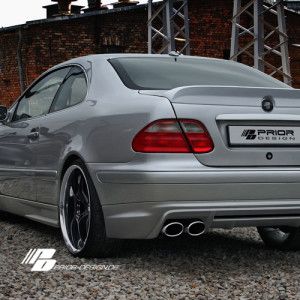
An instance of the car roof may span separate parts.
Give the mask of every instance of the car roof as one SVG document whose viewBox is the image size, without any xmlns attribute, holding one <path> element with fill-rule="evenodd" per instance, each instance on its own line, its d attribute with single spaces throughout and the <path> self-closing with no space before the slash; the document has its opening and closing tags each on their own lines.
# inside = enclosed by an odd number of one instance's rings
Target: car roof
<svg viewBox="0 0 300 300">
<path fill-rule="evenodd" d="M 63 64 L 78 63 L 83 60 L 88 61 L 95 62 L 101 60 L 106 60 L 116 58 L 129 58 L 127 57 L 136 58 L 150 58 L 148 57 L 157 58 L 163 58 L 161 57 L 169 58 L 173 58 L 177 56 L 175 55 L 163 54 L 153 54 L 133 53 L 114 53 L 112 54 L 94 54 L 86 56 L 75 58 L 67 61 L 61 64 Z M 194 56 L 180 55 L 177 57 L 184 58 L 189 58 L 205 60 L 210 60 L 214 61 L 219 60 L 226 61 L 229 63 L 233 63 L 233 61 L 230 61 L 222 59 L 206 57 Z"/>
</svg>

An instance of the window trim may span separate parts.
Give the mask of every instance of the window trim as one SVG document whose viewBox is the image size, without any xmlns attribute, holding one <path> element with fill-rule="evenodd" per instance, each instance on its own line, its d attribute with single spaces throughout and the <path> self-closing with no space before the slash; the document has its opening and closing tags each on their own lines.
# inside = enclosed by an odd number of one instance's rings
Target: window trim
<svg viewBox="0 0 300 300">
<path fill-rule="evenodd" d="M 58 71 L 65 68 L 70 68 L 70 72 L 72 68 L 76 66 L 82 69 L 85 75 L 86 80 L 87 84 L 87 93 L 85 99 L 81 102 L 71 107 L 67 107 L 70 108 L 81 104 L 86 100 L 89 90 L 89 82 L 88 78 L 87 73 L 84 67 L 78 63 L 70 63 L 72 64 L 68 64 L 51 68 L 42 74 L 28 86 L 28 87 L 20 96 L 11 106 L 10 111 L 15 105 L 15 107 L 11 116 L 9 120 L 6 124 L 16 124 L 22 122 L 44 117 L 49 114 L 54 113 L 56 113 L 48 111 L 47 113 L 37 116 L 22 120 L 17 120 L 13 121 L 13 119 L 18 108 L 20 102 L 28 91 L 31 89 L 42 80 L 47 76 L 56 71 Z M 57 94 L 58 93 L 56 93 L 52 101 L 50 108 L 51 108 L 53 102 Z M 58 92 L 59 91 L 62 85 L 62 83 L 57 91 Z M 68 72 L 66 76 L 70 73 Z M 58 112 L 60 111 L 55 111 Z"/>
<path fill-rule="evenodd" d="M 65 110 L 76 106 L 79 105 L 85 101 L 87 97 L 89 88 L 88 79 L 87 75 L 85 71 L 81 66 L 77 65 L 73 65 L 70 70 L 65 77 L 57 92 L 54 97 L 49 109 L 46 115 L 47 115 Z M 86 85 L 86 90 L 85 97 L 79 102 L 71 106 L 66 107 L 59 110 L 53 111 L 51 111 L 52 108 L 54 103 L 63 87 L 69 75 L 74 67 L 77 67 L 81 69 L 82 70 L 85 77 Z"/>
</svg>

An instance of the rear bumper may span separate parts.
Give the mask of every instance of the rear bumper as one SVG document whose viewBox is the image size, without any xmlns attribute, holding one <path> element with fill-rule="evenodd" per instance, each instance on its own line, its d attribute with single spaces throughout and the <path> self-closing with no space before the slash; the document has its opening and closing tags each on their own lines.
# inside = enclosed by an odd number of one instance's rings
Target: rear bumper
<svg viewBox="0 0 300 300">
<path fill-rule="evenodd" d="M 241 203 L 234 201 L 229 202 L 225 201 L 219 202 L 153 202 L 112 205 L 102 206 L 104 211 L 107 234 L 111 238 L 134 239 L 149 239 L 157 237 L 161 231 L 163 225 L 167 220 L 182 219 L 199 219 L 205 223 L 206 228 L 224 228 L 279 225 L 292 226 L 300 226 L 300 201 L 285 200 L 285 204 L 281 201 L 273 201 L 270 204 L 265 201 L 245 201 Z"/>
<path fill-rule="evenodd" d="M 200 166 L 197 160 L 197 168 L 192 168 L 191 164 L 187 164 L 187 171 L 182 171 L 184 163 L 177 170 L 173 169 L 168 171 L 163 165 L 154 165 L 153 170 L 146 167 L 150 165 L 148 160 L 144 165 L 116 164 L 92 164 L 88 165 L 102 205 L 105 218 L 106 230 L 109 237 L 116 238 L 148 239 L 157 237 L 164 223 L 170 219 L 200 219 L 206 224 L 207 228 L 222 228 L 242 226 L 270 226 L 275 225 L 300 226 L 300 168 L 212 168 Z"/>
</svg>

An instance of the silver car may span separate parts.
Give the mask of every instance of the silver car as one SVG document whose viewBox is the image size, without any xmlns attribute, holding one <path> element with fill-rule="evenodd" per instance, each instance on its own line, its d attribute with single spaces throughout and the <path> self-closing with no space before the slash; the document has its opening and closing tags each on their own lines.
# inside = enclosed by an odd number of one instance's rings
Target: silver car
<svg viewBox="0 0 300 300">
<path fill-rule="evenodd" d="M 173 55 L 144 55 L 128 54 L 94 55 L 71 60 L 50 69 L 32 84 L 10 109 L 0 108 L 0 209 L 20 215 L 61 229 L 66 246 L 73 255 L 84 257 L 114 255 L 120 241 L 126 239 L 152 239 L 161 234 L 172 237 L 183 235 L 199 236 L 213 228 L 230 228 L 244 226 L 256 226 L 266 245 L 282 249 L 300 249 L 300 92 L 271 77 L 245 65 L 230 61 Z"/>
</svg>

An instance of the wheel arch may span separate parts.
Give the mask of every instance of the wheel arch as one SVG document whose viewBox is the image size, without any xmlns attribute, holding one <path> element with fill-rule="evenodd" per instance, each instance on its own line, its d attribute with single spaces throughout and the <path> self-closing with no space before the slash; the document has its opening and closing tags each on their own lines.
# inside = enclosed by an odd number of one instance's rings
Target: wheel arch
<svg viewBox="0 0 300 300">
<path fill-rule="evenodd" d="M 61 166 L 59 174 L 59 178 L 60 182 L 61 182 L 65 173 L 69 166 L 71 166 L 74 161 L 79 160 L 86 165 L 85 161 L 81 155 L 79 153 L 75 152 L 72 152 L 68 154 L 63 161 L 62 165 Z"/>
</svg>

